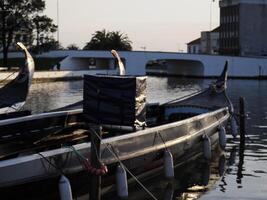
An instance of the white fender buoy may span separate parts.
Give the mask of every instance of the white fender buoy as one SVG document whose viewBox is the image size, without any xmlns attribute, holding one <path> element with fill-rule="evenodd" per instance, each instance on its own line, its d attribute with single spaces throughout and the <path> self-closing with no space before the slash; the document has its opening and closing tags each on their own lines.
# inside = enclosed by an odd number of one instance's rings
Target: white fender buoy
<svg viewBox="0 0 267 200">
<path fill-rule="evenodd" d="M 222 125 L 219 129 L 219 143 L 222 150 L 225 150 L 226 144 L 226 131 L 224 127 Z"/>
<path fill-rule="evenodd" d="M 226 159 L 224 153 L 222 156 L 221 154 L 218 165 L 218 171 L 221 178 L 224 174 L 225 170 L 225 163 Z"/>
<path fill-rule="evenodd" d="M 209 184 L 211 171 L 210 166 L 208 163 L 205 163 L 205 168 L 203 169 L 202 180 L 202 184 L 203 186 L 207 186 Z"/>
<path fill-rule="evenodd" d="M 236 138 L 236 137 L 238 133 L 238 128 L 236 120 L 233 116 L 231 119 L 231 132 L 233 137 Z"/>
<path fill-rule="evenodd" d="M 205 134 L 203 137 L 203 141 L 204 139 L 203 143 L 204 147 L 203 145 L 204 151 L 204 157 L 208 160 L 212 159 L 211 158 L 211 142 L 209 137 Z"/>
<path fill-rule="evenodd" d="M 127 179 L 127 175 L 125 170 L 123 166 L 119 165 L 118 165 L 116 173 L 117 190 L 117 195 L 121 198 L 127 198 L 128 196 L 128 190 Z"/>
<path fill-rule="evenodd" d="M 230 154 L 228 161 L 228 165 L 231 166 L 235 164 L 236 156 L 237 151 L 235 146 L 234 146 L 231 151 Z"/>
<path fill-rule="evenodd" d="M 164 200 L 172 200 L 174 195 L 174 188 L 172 184 L 170 183 L 169 182 L 165 190 L 164 196 Z"/>
<path fill-rule="evenodd" d="M 68 179 L 63 175 L 61 175 L 59 182 L 59 189 L 60 199 L 63 200 L 70 200 L 74 199 L 72 197 L 72 192 L 70 183 Z"/>
<path fill-rule="evenodd" d="M 174 170 L 173 157 L 171 153 L 172 152 L 170 152 L 166 150 L 164 153 L 164 174 L 166 178 L 174 178 Z"/>
</svg>

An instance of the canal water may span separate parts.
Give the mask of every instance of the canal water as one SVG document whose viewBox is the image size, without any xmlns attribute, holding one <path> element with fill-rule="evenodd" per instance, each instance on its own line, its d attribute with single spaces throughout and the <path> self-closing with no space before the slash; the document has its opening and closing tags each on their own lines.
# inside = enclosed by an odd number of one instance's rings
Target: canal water
<svg viewBox="0 0 267 200">
<path fill-rule="evenodd" d="M 203 200 L 226 199 L 254 199 L 260 200 L 267 199 L 267 122 L 267 81 L 247 80 L 228 80 L 228 93 L 238 112 L 238 100 L 241 95 L 246 98 L 246 109 L 248 113 L 248 117 L 246 131 L 246 145 L 240 148 L 238 139 L 233 139 L 229 135 L 226 151 L 223 155 L 216 155 L 210 164 L 199 161 L 189 162 L 187 166 L 175 170 L 176 180 L 171 184 L 166 182 L 160 176 L 143 183 L 158 199 L 166 199 L 189 200 L 199 199 Z M 60 107 L 77 101 L 82 99 L 83 86 L 82 81 L 74 81 L 70 82 L 61 82 L 41 83 L 33 84 L 31 90 L 26 107 L 30 109 L 35 113 L 41 112 Z M 148 86 L 147 90 L 149 102 L 163 102 L 177 98 L 199 90 L 206 87 L 213 80 L 173 78 L 167 77 L 148 77 Z M 130 189 L 130 199 L 153 199 L 140 187 L 136 186 Z M 86 197 L 80 197 L 79 199 L 86 199 Z"/>
</svg>

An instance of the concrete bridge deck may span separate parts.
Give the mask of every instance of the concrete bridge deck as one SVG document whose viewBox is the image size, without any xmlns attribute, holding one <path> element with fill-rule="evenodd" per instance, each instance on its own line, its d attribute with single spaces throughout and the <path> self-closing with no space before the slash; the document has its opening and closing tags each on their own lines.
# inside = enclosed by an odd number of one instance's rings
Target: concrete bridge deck
<svg viewBox="0 0 267 200">
<path fill-rule="evenodd" d="M 146 66 L 149 61 L 162 60 L 166 60 L 166 69 L 162 70 L 150 70 L 150 72 L 157 73 L 162 73 L 168 75 L 186 76 L 205 77 L 211 77 L 219 75 L 223 68 L 225 61 L 229 60 L 229 76 L 237 78 L 248 78 L 267 77 L 267 58 L 261 57 L 237 57 L 213 55 L 191 54 L 183 53 L 163 52 L 141 51 L 120 51 L 119 54 L 122 57 L 126 67 L 126 73 L 129 75 L 142 75 L 146 74 Z M 108 51 L 83 51 L 79 50 L 75 51 L 67 51 L 64 50 L 60 51 L 53 51 L 35 56 L 42 58 L 56 58 L 60 57 L 65 58 L 60 62 L 61 66 L 61 70 L 74 71 L 84 71 L 89 69 L 90 65 L 91 59 L 95 60 L 96 69 L 104 70 L 114 72 L 115 65 L 115 61 L 110 52 Z M 8 57 L 13 58 L 23 57 L 23 54 L 19 53 L 10 53 Z"/>
</svg>

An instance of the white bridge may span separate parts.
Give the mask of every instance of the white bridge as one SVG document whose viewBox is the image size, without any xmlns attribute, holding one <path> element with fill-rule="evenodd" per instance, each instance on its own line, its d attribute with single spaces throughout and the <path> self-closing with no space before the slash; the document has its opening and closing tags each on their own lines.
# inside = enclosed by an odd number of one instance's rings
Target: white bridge
<svg viewBox="0 0 267 200">
<path fill-rule="evenodd" d="M 160 52 L 144 51 L 122 51 L 118 52 L 126 66 L 126 73 L 129 75 L 143 75 L 147 72 L 154 73 L 162 73 L 168 75 L 208 77 L 218 76 L 222 71 L 225 61 L 229 61 L 229 77 L 249 78 L 266 77 L 267 75 L 267 58 L 259 57 L 237 57 L 213 55 L 192 54 L 182 53 Z M 114 59 L 109 51 L 85 51 L 79 50 L 75 51 L 69 50 L 70 51 L 61 50 L 59 51 L 53 51 L 39 55 L 36 57 L 49 58 L 64 58 L 60 63 L 60 70 L 66 71 L 87 70 L 91 68 L 92 72 L 96 70 L 100 70 L 104 73 L 114 73 L 115 63 Z M 167 68 L 163 69 L 150 69 L 146 71 L 146 65 L 151 61 L 156 61 L 159 60 L 165 60 Z M 24 55 L 15 53 L 10 53 L 9 57 L 20 57 Z M 94 66 L 91 65 L 92 59 L 94 62 Z"/>
</svg>

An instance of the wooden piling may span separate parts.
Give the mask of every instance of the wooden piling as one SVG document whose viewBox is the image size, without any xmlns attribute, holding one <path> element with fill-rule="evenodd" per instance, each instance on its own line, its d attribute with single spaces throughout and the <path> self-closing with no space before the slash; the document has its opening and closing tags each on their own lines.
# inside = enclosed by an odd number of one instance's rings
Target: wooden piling
<svg viewBox="0 0 267 200">
<path fill-rule="evenodd" d="M 95 133 L 91 133 L 91 164 L 93 168 L 100 169 L 101 165 L 101 155 L 100 150 L 102 134 L 102 128 L 103 127 L 99 126 L 95 128 Z M 90 190 L 89 196 L 90 194 L 90 200 L 100 200 L 101 198 L 101 175 L 96 175 L 94 172 L 91 176 L 90 185 Z M 98 136 L 96 135 L 97 133 L 98 135 Z"/>
<path fill-rule="evenodd" d="M 239 122 L 240 126 L 239 128 L 240 134 L 240 142 L 245 142 L 245 121 L 246 117 L 245 108 L 245 101 L 244 97 L 240 97 L 239 100 L 239 120 L 240 124 Z"/>
</svg>

